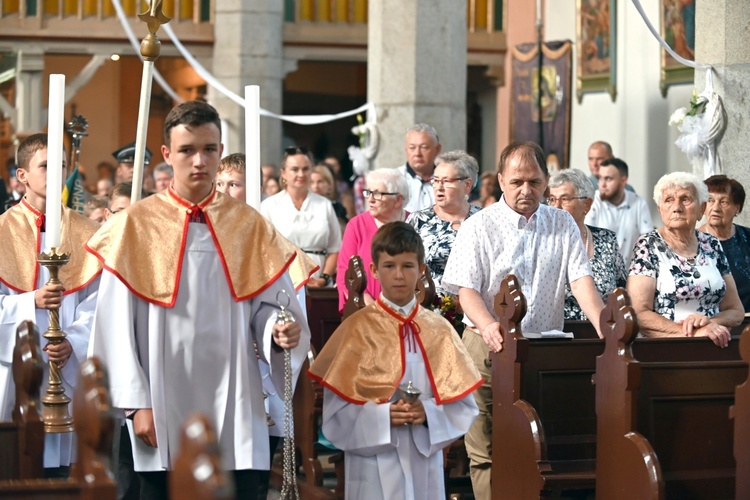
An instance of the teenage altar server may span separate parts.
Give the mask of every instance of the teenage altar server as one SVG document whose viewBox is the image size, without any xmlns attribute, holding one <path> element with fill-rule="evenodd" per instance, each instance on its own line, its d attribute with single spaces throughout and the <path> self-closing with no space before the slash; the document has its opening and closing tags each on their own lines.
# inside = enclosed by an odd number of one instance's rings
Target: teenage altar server
<svg viewBox="0 0 750 500">
<path fill-rule="evenodd" d="M 214 182 L 221 155 L 220 119 L 215 109 L 206 103 L 195 101 L 180 104 L 167 115 L 164 128 L 163 158 L 175 169 L 172 184 L 165 192 L 150 196 L 110 219 L 87 245 L 105 266 L 92 334 L 91 353 L 101 357 L 110 368 L 110 382 L 113 405 L 132 417 L 130 427 L 135 467 L 142 477 L 141 498 L 168 498 L 168 473 L 179 450 L 180 425 L 192 411 L 207 413 L 216 430 L 224 468 L 233 471 L 238 498 L 254 498 L 263 471 L 269 470 L 268 434 L 259 367 L 253 341 L 262 357 L 269 362 L 276 386 L 283 387 L 283 348 L 291 348 L 295 375 L 308 349 L 309 329 L 303 321 L 276 325 L 277 302 L 282 302 L 298 318 L 304 317 L 287 270 L 295 257 L 295 248 L 252 208 L 215 190 Z"/>
<path fill-rule="evenodd" d="M 308 373 L 324 385 L 323 434 L 338 448 L 345 451 L 345 493 L 347 499 L 445 499 L 442 450 L 468 430 L 478 413 L 473 392 L 483 381 L 451 324 L 438 314 L 418 305 L 415 295 L 417 281 L 425 267 L 422 241 L 414 228 L 402 221 L 383 225 L 373 237 L 371 275 L 381 281 L 382 291 L 377 301 L 354 314 L 343 322 L 326 344 Z M 401 389 L 420 390 L 412 402 Z"/>
<path fill-rule="evenodd" d="M 45 373 L 43 378 L 42 395 L 46 389 L 48 380 L 48 358 L 60 366 L 66 395 L 72 398 L 78 375 L 79 363 L 86 358 L 101 266 L 98 261 L 83 250 L 83 246 L 98 228 L 98 224 L 63 206 L 59 253 L 70 253 L 70 261 L 60 268 L 59 275 L 62 285 L 46 285 L 50 273 L 37 263 L 37 253 L 46 250 L 47 237 L 45 224 L 47 171 L 47 134 L 33 134 L 19 145 L 16 158 L 18 163 L 17 178 L 25 187 L 26 193 L 19 203 L 0 216 L 0 316 L 0 421 L 9 421 L 16 397 L 11 369 L 17 324 L 25 320 L 33 320 L 42 334 L 49 326 L 49 309 L 59 308 L 60 327 L 68 336 L 57 346 L 44 346 Z M 46 433 L 44 455 L 45 475 L 52 477 L 64 477 L 68 475 L 68 466 L 75 461 L 74 433 Z M 62 179 L 66 179 L 64 165 Z"/>
</svg>

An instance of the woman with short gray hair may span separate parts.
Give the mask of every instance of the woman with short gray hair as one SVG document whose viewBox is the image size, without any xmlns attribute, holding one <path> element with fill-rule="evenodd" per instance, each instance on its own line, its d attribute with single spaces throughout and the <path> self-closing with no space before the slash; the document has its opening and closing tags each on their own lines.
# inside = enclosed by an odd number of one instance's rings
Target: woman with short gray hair
<svg viewBox="0 0 750 500">
<path fill-rule="evenodd" d="M 713 236 L 696 230 L 696 223 L 703 216 L 708 198 L 708 188 L 698 176 L 683 172 L 675 172 L 661 177 L 654 189 L 654 197 L 664 226 L 641 236 L 636 243 L 627 284 L 633 307 L 638 315 L 640 332 L 646 336 L 661 337 L 708 336 L 718 347 L 726 347 L 730 339 L 730 328 L 740 324 L 744 316 L 744 310 L 726 257 L 719 241 Z"/>
<path fill-rule="evenodd" d="M 367 275 L 367 283 L 364 295 L 365 304 L 368 305 L 376 300 L 380 294 L 381 289 L 379 281 L 374 279 L 369 273 L 370 263 L 372 262 L 371 251 L 372 240 L 379 227 L 389 222 L 405 221 L 407 214 L 404 208 L 409 200 L 409 187 L 402 173 L 397 169 L 378 169 L 369 172 L 366 176 L 366 187 L 362 192 L 367 204 L 367 211 L 352 218 L 347 225 L 344 232 L 341 248 L 338 256 L 336 281 L 339 295 L 339 311 L 343 310 L 348 294 L 345 277 L 350 258 L 354 255 L 359 255 L 363 262 Z"/>
<path fill-rule="evenodd" d="M 549 187 L 550 193 L 548 200 L 549 205 L 569 212 L 579 227 L 586 252 L 589 258 L 596 287 L 605 303 L 609 294 L 617 287 L 625 287 L 627 272 L 618 244 L 615 233 L 607 229 L 585 225 L 584 220 L 593 202 L 594 191 L 591 183 L 582 171 L 574 169 L 566 169 L 554 173 L 550 178 Z M 571 291 L 569 284 L 566 284 L 566 295 L 564 313 L 564 320 L 583 320 L 587 319 Z"/>
<path fill-rule="evenodd" d="M 456 312 L 454 307 L 446 307 L 446 304 L 457 303 L 457 298 L 451 297 L 441 286 L 444 270 L 457 233 L 463 221 L 480 210 L 479 207 L 468 202 L 469 195 L 476 182 L 478 174 L 478 162 L 464 151 L 458 150 L 444 153 L 438 156 L 435 162 L 436 166 L 431 182 L 434 192 L 435 206 L 410 214 L 407 222 L 415 227 L 422 239 L 425 251 L 425 261 L 430 271 L 436 287 L 438 311 L 442 312 L 454 325 L 457 329 L 462 330 L 462 316 Z"/>
</svg>

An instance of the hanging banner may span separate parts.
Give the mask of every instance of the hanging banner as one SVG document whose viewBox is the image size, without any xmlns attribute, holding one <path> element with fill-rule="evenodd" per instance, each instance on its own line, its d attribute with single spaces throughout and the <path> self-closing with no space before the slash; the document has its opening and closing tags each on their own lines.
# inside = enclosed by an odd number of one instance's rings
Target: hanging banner
<svg viewBox="0 0 750 500">
<path fill-rule="evenodd" d="M 549 171 L 570 167 L 569 162 L 571 103 L 571 68 L 572 54 L 570 41 L 554 41 L 544 43 L 542 48 L 543 56 L 541 74 L 539 79 L 538 45 L 533 43 L 521 44 L 514 47 L 512 51 L 512 113 L 511 120 L 512 140 L 517 141 L 532 141 L 540 144 L 546 153 Z M 541 111 L 539 95 L 541 87 Z M 542 126 L 538 125 L 541 116 Z"/>
</svg>

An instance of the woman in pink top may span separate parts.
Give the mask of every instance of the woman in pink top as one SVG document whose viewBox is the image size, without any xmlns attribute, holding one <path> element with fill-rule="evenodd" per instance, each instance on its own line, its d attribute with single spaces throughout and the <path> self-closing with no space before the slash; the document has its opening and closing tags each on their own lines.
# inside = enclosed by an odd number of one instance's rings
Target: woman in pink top
<svg viewBox="0 0 750 500">
<path fill-rule="evenodd" d="M 381 290 L 379 282 L 371 277 L 369 268 L 372 261 L 371 252 L 371 245 L 373 237 L 379 227 L 389 222 L 404 221 L 408 215 L 403 208 L 409 202 L 409 189 L 406 180 L 401 172 L 397 169 L 378 169 L 368 173 L 366 177 L 366 188 L 363 192 L 368 208 L 366 212 L 356 216 L 349 221 L 344 232 L 341 248 L 338 256 L 336 281 L 339 295 L 339 310 L 342 310 L 348 295 L 345 279 L 345 274 L 351 257 L 356 254 L 361 257 L 367 272 L 367 285 L 364 295 L 365 304 L 368 305 L 377 299 Z"/>
</svg>

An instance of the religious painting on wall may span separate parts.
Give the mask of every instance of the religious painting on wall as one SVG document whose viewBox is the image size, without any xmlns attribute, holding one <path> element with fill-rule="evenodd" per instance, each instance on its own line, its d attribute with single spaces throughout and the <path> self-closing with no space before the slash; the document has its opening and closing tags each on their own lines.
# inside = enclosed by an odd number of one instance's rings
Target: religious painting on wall
<svg viewBox="0 0 750 500">
<path fill-rule="evenodd" d="M 583 94 L 591 92 L 608 92 L 614 102 L 616 95 L 616 0 L 577 0 L 577 93 L 578 103 L 582 102 Z"/>
<path fill-rule="evenodd" d="M 660 0 L 661 36 L 676 53 L 685 59 L 693 61 L 695 56 L 695 24 L 696 0 Z M 694 69 L 683 65 L 673 58 L 665 49 L 661 48 L 661 64 L 660 87 L 662 95 L 666 97 L 669 86 L 678 84 L 693 83 L 694 79 Z"/>
<path fill-rule="evenodd" d="M 542 46 L 542 60 L 540 65 L 538 44 L 532 43 L 516 45 L 512 51 L 512 102 L 511 119 L 512 141 L 533 141 L 540 145 L 545 152 L 549 170 L 554 171 L 569 167 L 570 120 L 572 75 L 571 67 L 572 59 L 572 42 L 566 41 L 545 42 Z"/>
</svg>

